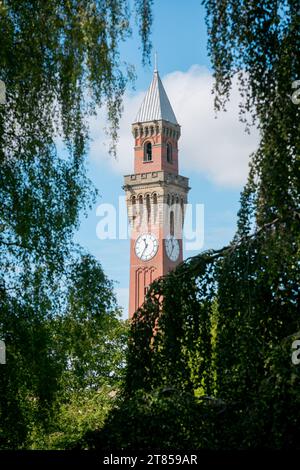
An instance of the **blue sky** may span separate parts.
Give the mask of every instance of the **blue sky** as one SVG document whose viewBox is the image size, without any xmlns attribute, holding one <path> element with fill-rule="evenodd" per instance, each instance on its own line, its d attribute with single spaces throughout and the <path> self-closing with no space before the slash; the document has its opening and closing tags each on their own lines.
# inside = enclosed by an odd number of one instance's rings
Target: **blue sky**
<svg viewBox="0 0 300 470">
<path fill-rule="evenodd" d="M 204 204 L 204 249 L 220 247 L 230 241 L 235 231 L 240 192 L 246 179 L 249 154 L 256 149 L 258 134 L 254 131 L 249 137 L 244 131 L 243 125 L 238 122 L 238 91 L 233 87 L 232 99 L 227 112 L 215 117 L 211 92 L 213 81 L 207 50 L 207 38 L 204 17 L 204 10 L 199 1 L 191 0 L 184 2 L 180 0 L 154 0 L 154 19 L 152 39 L 153 47 L 158 52 L 158 69 L 178 121 L 182 127 L 182 134 L 179 144 L 180 173 L 190 178 L 189 202 L 193 204 Z M 121 46 L 121 58 L 135 66 L 137 77 L 134 90 L 128 89 L 124 101 L 124 114 L 121 124 L 117 161 L 107 155 L 107 139 L 103 130 L 106 124 L 102 110 L 91 122 L 92 141 L 88 158 L 88 174 L 99 191 L 99 196 L 95 206 L 90 212 L 88 218 L 82 218 L 81 227 L 75 239 L 100 261 L 107 275 L 116 282 L 116 290 L 119 303 L 124 310 L 124 317 L 127 317 L 129 277 L 129 240 L 99 240 L 95 232 L 99 218 L 96 214 L 96 208 L 102 203 L 113 204 L 117 209 L 119 196 L 122 196 L 123 175 L 132 172 L 133 160 L 133 139 L 131 135 L 131 126 L 145 93 L 152 79 L 153 66 L 142 67 L 138 36 L 134 29 L 132 38 Z M 198 251 L 185 250 L 185 257 L 195 255 Z"/>
</svg>

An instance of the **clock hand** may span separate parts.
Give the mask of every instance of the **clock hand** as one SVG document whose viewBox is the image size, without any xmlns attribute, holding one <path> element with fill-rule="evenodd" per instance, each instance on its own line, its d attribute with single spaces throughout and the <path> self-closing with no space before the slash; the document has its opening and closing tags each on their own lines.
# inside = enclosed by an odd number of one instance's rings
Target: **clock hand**
<svg viewBox="0 0 300 470">
<path fill-rule="evenodd" d="M 141 255 L 142 257 L 144 253 L 148 246 L 148 244 L 146 242 L 146 238 L 142 239 L 144 240 L 145 246 L 145 247 Z"/>
<path fill-rule="evenodd" d="M 173 238 L 171 238 L 172 249 L 170 255 L 171 257 L 174 247 Z"/>
</svg>

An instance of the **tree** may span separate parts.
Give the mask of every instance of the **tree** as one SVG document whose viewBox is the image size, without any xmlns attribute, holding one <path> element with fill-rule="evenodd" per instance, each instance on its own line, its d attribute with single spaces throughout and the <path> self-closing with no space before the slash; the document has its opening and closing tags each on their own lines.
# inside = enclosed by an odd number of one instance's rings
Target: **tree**
<svg viewBox="0 0 300 470">
<path fill-rule="evenodd" d="M 118 51 L 119 44 L 130 32 L 128 5 L 124 0 L 102 1 L 54 1 L 22 2 L 8 1 L 1 2 L 0 10 L 1 45 L 0 58 L 0 75 L 6 86 L 7 104 L 0 107 L 1 217 L 1 240 L 2 283 L 13 290 L 10 281 L 13 276 L 13 266 L 22 264 L 30 258 L 30 265 L 41 263 L 50 270 L 61 265 L 65 256 L 74 230 L 78 225 L 79 211 L 86 208 L 91 195 L 89 182 L 86 176 L 84 162 L 88 133 L 86 117 L 95 111 L 96 107 L 105 103 L 107 107 L 112 137 L 116 139 L 116 131 L 121 110 L 121 100 L 127 80 L 132 78 L 131 69 L 121 63 Z M 149 51 L 148 37 L 151 18 L 147 13 L 152 1 L 136 1 L 135 5 L 140 23 L 144 59 Z M 57 152 L 58 137 L 64 143 L 65 151 Z"/>
<path fill-rule="evenodd" d="M 63 345 L 60 355 L 64 360 L 64 374 L 63 378 L 65 394 L 72 391 L 82 389 L 97 390 L 104 384 L 113 388 L 119 386 L 123 375 L 126 338 L 126 330 L 119 318 L 122 314 L 118 308 L 115 296 L 113 292 L 113 284 L 105 275 L 99 262 L 89 255 L 84 254 L 70 266 L 70 274 L 68 278 L 67 303 L 65 312 L 54 320 L 54 330 L 57 337 L 57 343 Z"/>
<path fill-rule="evenodd" d="M 120 314 L 113 291 L 113 284 L 106 277 L 99 262 L 87 254 L 81 254 L 70 265 L 66 284 L 67 288 L 65 309 L 56 317 L 50 320 L 50 328 L 52 335 L 52 346 L 62 366 L 58 389 L 53 407 L 54 412 L 46 427 L 41 427 L 39 422 L 34 426 L 29 441 L 32 448 L 66 448 L 74 446 L 85 432 L 101 427 L 105 418 L 113 404 L 122 382 L 124 373 L 127 336 L 127 322 L 120 319 Z"/>
<path fill-rule="evenodd" d="M 2 312 L 2 327 L 7 336 L 11 335 L 13 339 L 9 352 L 10 367 L 4 369 L 0 386 L 1 422 L 1 448 L 56 446 L 66 445 L 79 439 L 87 423 L 95 422 L 99 425 L 112 404 L 111 392 L 117 392 L 123 376 L 127 335 L 127 326 L 120 318 L 120 314 L 113 291 L 113 284 L 105 275 L 99 262 L 89 255 L 79 251 L 65 267 L 63 276 L 55 278 L 57 293 L 61 300 L 55 307 L 55 311 L 49 310 L 48 303 L 58 298 L 42 297 L 41 280 L 36 275 L 30 279 L 26 276 L 28 284 L 21 303 L 11 301 L 10 309 Z M 73 433 L 68 423 L 73 413 L 78 415 L 78 423 L 74 422 Z M 82 410 L 86 411 L 82 417 Z"/>
<path fill-rule="evenodd" d="M 207 12 L 207 23 L 209 35 L 209 50 L 214 69 L 216 104 L 217 108 L 223 107 L 228 99 L 233 78 L 237 76 L 241 94 L 241 117 L 244 118 L 245 112 L 250 111 L 261 132 L 261 140 L 258 152 L 253 156 L 249 178 L 242 200 L 242 210 L 239 227 L 242 231 L 248 229 L 251 225 L 245 221 L 245 209 L 250 215 L 254 211 L 258 224 L 268 223 L 277 217 L 290 215 L 299 208 L 299 162 L 297 157 L 299 153 L 299 107 L 292 98 L 295 81 L 299 79 L 300 69 L 298 53 L 300 42 L 299 6 L 297 1 L 242 1 L 233 2 L 204 0 Z"/>
<path fill-rule="evenodd" d="M 80 212 L 88 208 L 95 194 L 86 175 L 85 156 L 88 140 L 87 118 L 98 106 L 107 105 L 113 153 L 124 88 L 133 75 L 130 67 L 120 60 L 119 45 L 130 33 L 130 10 L 126 0 L 97 0 L 67 1 L 53 0 L 27 1 L 5 0 L 0 3 L 0 78 L 6 85 L 6 105 L 0 104 L 0 298 L 1 305 L 0 334 L 6 344 L 7 360 L 1 379 L 0 413 L 2 419 L 1 446 L 7 448 L 26 446 L 26 437 L 33 421 L 46 422 L 54 399 L 63 365 L 57 356 L 49 320 L 60 313 L 65 303 L 63 283 L 67 276 L 68 262 L 73 255 L 72 236 L 78 225 Z M 135 0 L 134 7 L 139 24 L 144 61 L 149 53 L 149 31 L 151 23 L 151 0 Z"/>
<path fill-rule="evenodd" d="M 226 256 L 219 267 L 218 280 L 219 284 L 218 295 L 220 331 L 218 337 L 218 380 L 220 393 L 232 400 L 248 400 L 248 410 L 244 408 L 245 421 L 250 429 L 243 445 L 256 442 L 268 442 L 270 446 L 297 446 L 296 423 L 299 423 L 298 400 L 293 389 L 299 381 L 299 375 L 291 363 L 288 337 L 292 337 L 299 329 L 299 283 L 300 275 L 298 257 L 300 243 L 299 232 L 299 208 L 300 204 L 299 156 L 300 150 L 299 127 L 300 110 L 292 98 L 293 87 L 300 74 L 299 57 L 296 53 L 300 44 L 300 19 L 298 2 L 292 1 L 218 2 L 205 1 L 209 34 L 209 48 L 215 72 L 216 106 L 224 106 L 230 94 L 232 79 L 237 76 L 243 101 L 241 105 L 241 117 L 249 110 L 260 131 L 261 139 L 258 151 L 252 157 L 248 182 L 242 194 L 236 239 L 249 235 L 254 229 L 259 233 L 250 243 L 243 243 L 233 256 Z M 285 414 L 284 409 L 293 410 L 294 417 L 290 420 Z M 255 435 L 258 425 L 254 423 L 262 423 L 260 437 Z"/>
<path fill-rule="evenodd" d="M 299 6 L 297 1 L 248 1 L 206 0 L 206 5 L 210 52 L 215 75 L 215 93 L 217 110 L 223 108 L 229 98 L 232 81 L 238 79 L 241 95 L 241 118 L 249 128 L 251 122 L 246 122 L 246 112 L 250 112 L 261 133 L 260 149 L 252 156 L 248 181 L 242 193 L 237 232 L 232 242 L 221 250 L 210 250 L 185 261 L 165 277 L 154 282 L 148 292 L 146 302 L 135 314 L 130 334 L 127 375 L 123 392 L 124 406 L 128 420 L 141 438 L 138 445 L 145 448 L 151 439 L 143 427 L 144 410 L 135 411 L 134 402 L 160 393 L 159 409 L 167 412 L 167 422 L 172 421 L 173 408 L 163 391 L 186 398 L 187 409 L 178 408 L 187 449 L 207 447 L 215 449 L 266 447 L 277 448 L 299 448 L 299 397 L 296 392 L 300 383 L 300 371 L 291 363 L 291 347 L 293 339 L 299 335 L 299 289 L 300 275 L 299 256 L 300 244 L 299 117 L 300 109 L 291 98 L 293 85 L 300 75 L 299 50 L 300 41 Z M 119 425 L 122 421 L 122 408 L 120 404 L 102 434 L 89 437 L 90 446 L 97 444 L 97 438 L 104 442 L 111 430 L 110 443 L 126 442 L 128 447 L 137 442 L 134 435 L 127 440 Z M 171 448 L 177 445 L 175 426 L 160 441 L 160 447 Z M 128 400 L 134 403 L 128 417 Z M 154 419 L 153 426 L 158 428 L 159 415 Z M 199 441 L 194 438 L 195 420 Z M 187 412 L 191 418 L 190 424 L 186 418 Z M 195 404 L 197 395 L 201 402 Z M 169 435 L 175 436 L 170 443 Z"/>
</svg>

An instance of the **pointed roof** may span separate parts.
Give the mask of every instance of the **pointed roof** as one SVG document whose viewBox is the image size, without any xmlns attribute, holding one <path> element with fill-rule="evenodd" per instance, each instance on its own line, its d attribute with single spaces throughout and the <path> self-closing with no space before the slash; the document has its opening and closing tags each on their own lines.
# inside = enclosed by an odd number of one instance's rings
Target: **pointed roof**
<svg viewBox="0 0 300 470">
<path fill-rule="evenodd" d="M 178 124 L 176 118 L 161 80 L 158 71 L 154 69 L 154 73 L 152 81 L 143 101 L 138 113 L 134 122 L 146 122 L 156 120 L 164 120 L 174 124 Z"/>
</svg>

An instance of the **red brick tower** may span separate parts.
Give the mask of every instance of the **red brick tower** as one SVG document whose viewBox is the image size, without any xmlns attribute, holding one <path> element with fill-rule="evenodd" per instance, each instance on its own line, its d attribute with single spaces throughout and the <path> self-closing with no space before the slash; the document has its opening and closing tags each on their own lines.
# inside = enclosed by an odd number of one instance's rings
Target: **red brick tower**
<svg viewBox="0 0 300 470">
<path fill-rule="evenodd" d="M 187 201 L 188 185 L 188 178 L 178 175 L 178 142 L 180 135 L 180 129 L 157 70 L 155 70 L 152 82 L 143 101 L 132 128 L 133 135 L 135 140 L 134 155 L 134 174 L 124 176 L 124 189 L 126 193 L 129 220 L 131 227 L 129 318 L 142 303 L 149 286 L 154 279 L 165 274 L 175 267 L 182 259 L 182 234 L 184 207 Z"/>
</svg>

